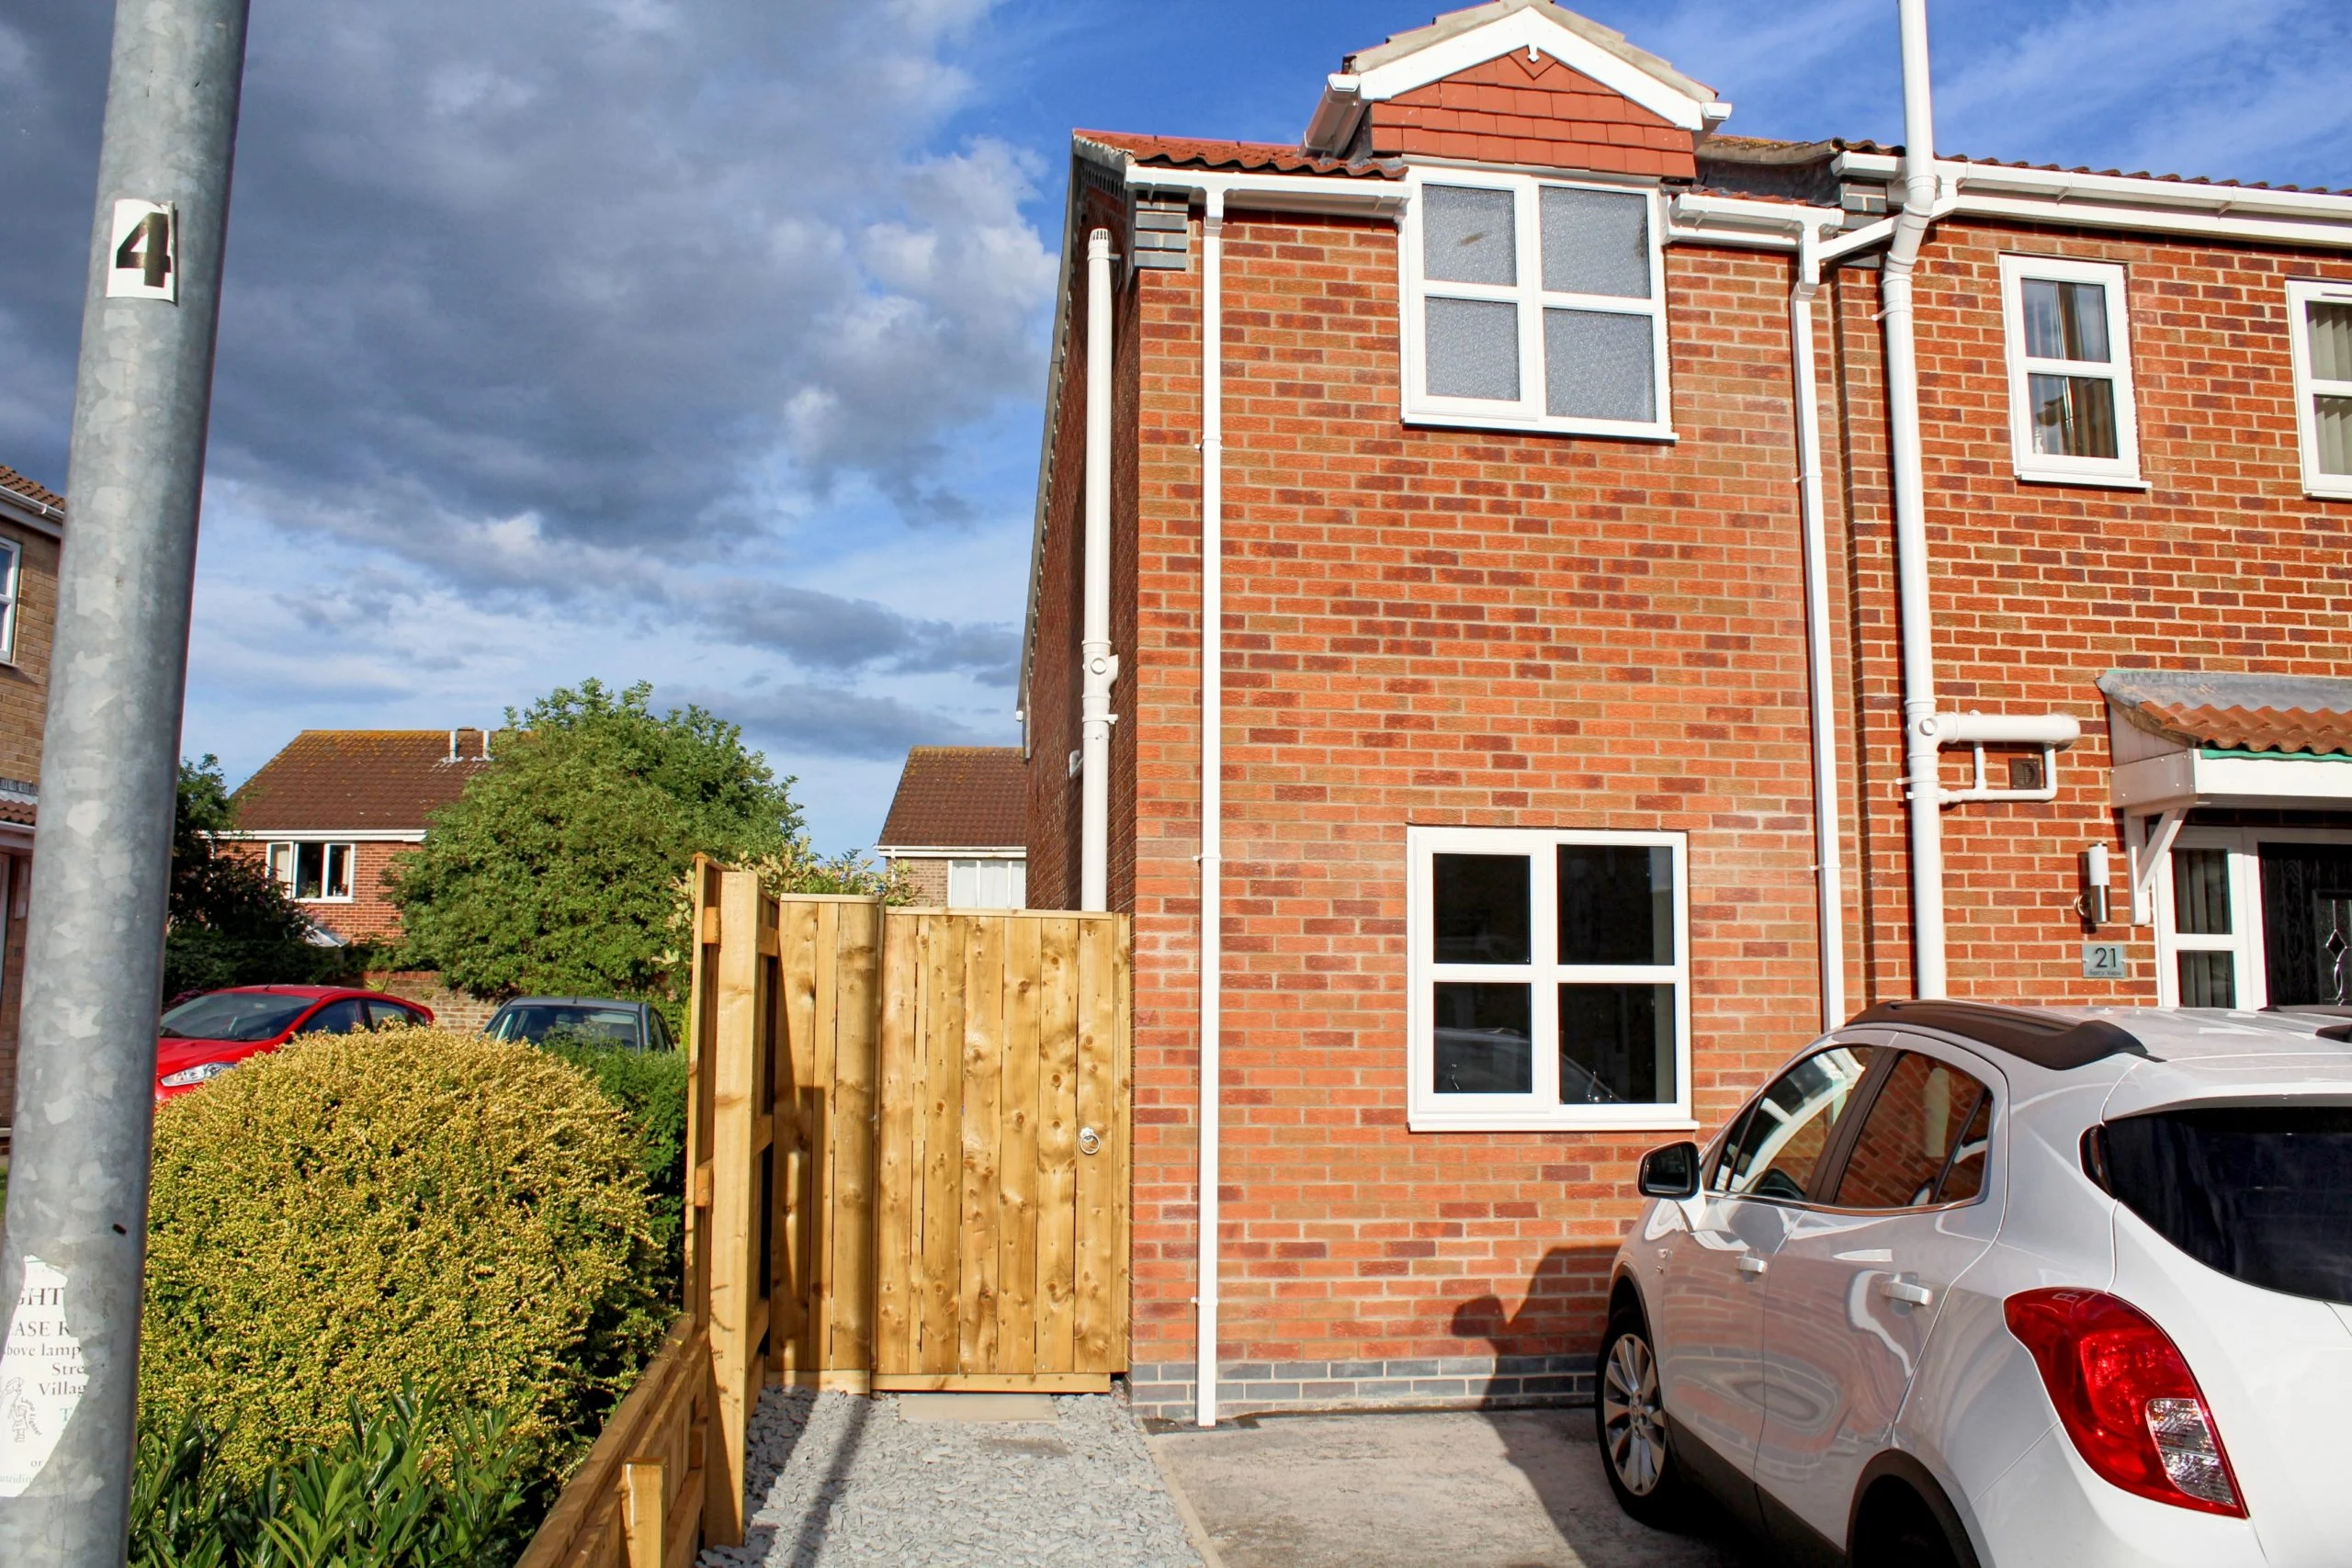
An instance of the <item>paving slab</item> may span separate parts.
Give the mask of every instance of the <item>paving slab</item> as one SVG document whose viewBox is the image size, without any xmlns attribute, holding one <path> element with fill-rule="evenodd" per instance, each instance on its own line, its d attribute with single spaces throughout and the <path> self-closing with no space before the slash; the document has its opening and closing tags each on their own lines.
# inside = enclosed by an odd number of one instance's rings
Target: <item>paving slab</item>
<svg viewBox="0 0 2352 1568">
<path fill-rule="evenodd" d="M 1625 1517 L 1607 1487 L 1589 1410 L 1385 1414 L 1245 1418 L 1207 1431 L 1170 1430 L 1146 1438 L 1224 1568 L 1770 1568 L 1767 1553 L 1710 1512 L 1694 1514 L 1689 1534 L 1653 1530 Z"/>
</svg>

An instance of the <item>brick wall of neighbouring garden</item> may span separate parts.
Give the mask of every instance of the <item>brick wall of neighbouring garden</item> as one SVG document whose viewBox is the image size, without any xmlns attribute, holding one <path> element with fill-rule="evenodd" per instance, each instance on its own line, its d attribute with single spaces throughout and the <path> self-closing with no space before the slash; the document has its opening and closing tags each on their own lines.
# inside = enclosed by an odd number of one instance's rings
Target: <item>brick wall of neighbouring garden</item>
<svg viewBox="0 0 2352 1568">
<path fill-rule="evenodd" d="M 496 1001 L 476 998 L 443 985 L 439 973 L 431 971 L 369 971 L 365 983 L 370 988 L 422 1004 L 433 1011 L 437 1026 L 469 1031 L 482 1029 L 499 1005 Z"/>
</svg>

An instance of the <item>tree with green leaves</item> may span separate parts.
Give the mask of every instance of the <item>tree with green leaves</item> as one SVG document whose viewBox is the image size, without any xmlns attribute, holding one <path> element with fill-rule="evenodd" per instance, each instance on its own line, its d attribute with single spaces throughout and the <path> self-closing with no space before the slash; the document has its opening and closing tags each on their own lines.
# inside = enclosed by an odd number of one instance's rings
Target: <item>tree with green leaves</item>
<svg viewBox="0 0 2352 1568">
<path fill-rule="evenodd" d="M 198 761 L 183 761 L 179 773 L 168 899 L 169 920 L 165 947 L 164 998 L 240 985 L 308 983 L 354 966 L 353 953 L 312 942 L 311 923 L 257 858 L 224 851 L 217 835 L 235 827 L 235 812 L 217 757 L 208 754 Z"/>
<path fill-rule="evenodd" d="M 762 755 L 745 749 L 740 729 L 695 705 L 656 716 L 646 682 L 616 693 L 592 679 L 505 716 L 510 731 L 492 763 L 469 781 L 460 798 L 435 814 L 423 847 L 393 863 L 390 896 L 401 913 L 409 962 L 440 970 L 446 981 L 478 995 L 569 994 L 670 998 L 673 980 L 669 955 L 684 948 L 675 890 L 696 852 L 734 863 L 784 855 L 803 840 L 801 814 Z"/>
</svg>

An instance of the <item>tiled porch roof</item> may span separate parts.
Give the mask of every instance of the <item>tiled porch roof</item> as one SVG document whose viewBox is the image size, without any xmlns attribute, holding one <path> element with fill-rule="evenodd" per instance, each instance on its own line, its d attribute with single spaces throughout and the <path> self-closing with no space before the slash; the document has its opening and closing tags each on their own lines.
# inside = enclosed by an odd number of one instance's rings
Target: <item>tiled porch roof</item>
<svg viewBox="0 0 2352 1568">
<path fill-rule="evenodd" d="M 2101 677 L 2098 687 L 2128 721 L 2143 730 L 2192 746 L 2236 750 L 2321 754 L 2352 754 L 2352 678 L 2273 675 L 2190 671 L 2117 671 Z"/>
</svg>

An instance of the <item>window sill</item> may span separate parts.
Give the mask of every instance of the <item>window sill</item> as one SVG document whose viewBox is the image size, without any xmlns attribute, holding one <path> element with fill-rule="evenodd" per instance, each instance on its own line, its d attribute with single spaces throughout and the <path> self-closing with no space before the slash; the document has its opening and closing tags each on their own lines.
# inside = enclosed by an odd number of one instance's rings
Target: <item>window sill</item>
<svg viewBox="0 0 2352 1568">
<path fill-rule="evenodd" d="M 1689 1134 L 1701 1130 L 1698 1122 L 1677 1118 L 1671 1107 L 1665 1107 L 1656 1116 L 1633 1120 L 1601 1120 L 1584 1116 L 1574 1120 L 1509 1114 L 1435 1114 L 1408 1111 L 1408 1131 L 1416 1134 L 1476 1133 L 1561 1134 Z"/>
<path fill-rule="evenodd" d="M 2148 491 L 2153 488 L 2151 482 L 2138 476 L 2107 475 L 2070 472 L 2038 471 L 2020 468 L 2014 470 L 2014 477 L 2021 483 L 2085 488 L 2096 488 Z"/>
<path fill-rule="evenodd" d="M 2352 481 L 2336 484 L 2321 484 L 2306 481 L 2303 486 L 2303 493 L 2311 499 L 2345 501 L 2352 499 Z"/>
<path fill-rule="evenodd" d="M 1669 424 L 1633 424 L 1610 422 L 1540 419 L 1529 417 L 1492 416 L 1408 410 L 1400 416 L 1408 427 L 1502 431 L 1532 435 L 1582 436 L 1664 445 L 1675 444 L 1679 437 Z"/>
</svg>

